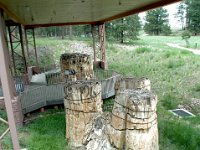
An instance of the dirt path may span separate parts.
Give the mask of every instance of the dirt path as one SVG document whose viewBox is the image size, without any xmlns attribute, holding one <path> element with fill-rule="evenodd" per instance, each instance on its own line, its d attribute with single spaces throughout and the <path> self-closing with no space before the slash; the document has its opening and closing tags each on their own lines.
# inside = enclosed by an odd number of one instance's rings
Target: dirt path
<svg viewBox="0 0 200 150">
<path fill-rule="evenodd" d="M 185 50 L 187 50 L 197 55 L 200 55 L 200 50 L 188 48 L 183 47 L 178 45 L 179 44 L 170 43 L 166 43 L 168 46 L 180 49 Z"/>
<path fill-rule="evenodd" d="M 71 51 L 71 52 L 75 53 L 79 53 L 88 54 L 92 56 L 93 59 L 93 48 L 88 44 L 84 42 L 80 41 L 76 42 L 78 41 L 71 41 L 69 45 L 71 46 L 69 46 Z"/>
</svg>

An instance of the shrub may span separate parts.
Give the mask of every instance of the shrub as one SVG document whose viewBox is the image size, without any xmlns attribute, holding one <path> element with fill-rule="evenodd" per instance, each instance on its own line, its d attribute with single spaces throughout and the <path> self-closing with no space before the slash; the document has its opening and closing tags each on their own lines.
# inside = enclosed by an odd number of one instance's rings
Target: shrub
<svg viewBox="0 0 200 150">
<path fill-rule="evenodd" d="M 191 33 L 188 31 L 184 31 L 182 34 L 182 39 L 185 40 L 186 43 L 186 47 L 189 47 L 190 46 L 189 41 L 189 40 L 191 37 Z"/>
<path fill-rule="evenodd" d="M 185 55 L 189 55 L 194 54 L 190 51 L 186 50 L 181 50 L 181 54 Z"/>
<path fill-rule="evenodd" d="M 199 83 L 195 85 L 195 90 L 196 92 L 200 92 L 200 84 Z"/>
<path fill-rule="evenodd" d="M 178 51 L 170 51 L 172 50 L 168 51 L 170 50 L 166 51 L 164 55 L 166 58 L 170 58 L 170 57 L 178 55 Z"/>
<path fill-rule="evenodd" d="M 163 96 L 161 101 L 162 101 L 163 106 L 168 110 L 173 109 L 177 107 L 180 101 L 178 98 L 171 94 L 167 94 Z"/>
<path fill-rule="evenodd" d="M 151 49 L 147 47 L 140 47 L 136 49 L 136 53 L 141 54 L 142 53 L 146 53 L 151 51 Z"/>
<path fill-rule="evenodd" d="M 172 69 L 174 69 L 182 66 L 186 63 L 182 60 L 174 61 L 170 60 L 167 65 L 167 68 Z"/>
</svg>

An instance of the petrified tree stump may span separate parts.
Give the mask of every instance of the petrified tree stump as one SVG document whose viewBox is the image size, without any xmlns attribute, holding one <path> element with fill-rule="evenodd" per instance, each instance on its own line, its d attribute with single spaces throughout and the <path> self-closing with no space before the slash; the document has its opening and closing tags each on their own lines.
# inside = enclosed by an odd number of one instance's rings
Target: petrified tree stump
<svg viewBox="0 0 200 150">
<path fill-rule="evenodd" d="M 129 89 L 145 89 L 150 91 L 151 89 L 151 84 L 149 79 L 148 78 L 144 78 L 128 77 L 122 77 L 116 81 L 115 87 L 116 95 L 117 93 L 117 92 L 122 90 Z"/>
<path fill-rule="evenodd" d="M 134 90 L 126 89 L 128 90 L 119 91 L 117 96 L 115 99 L 115 101 L 112 113 L 111 121 L 111 125 L 108 125 L 108 128 L 110 139 L 111 144 L 118 149 L 127 149 L 134 150 L 132 149 L 151 150 L 157 150 L 159 149 L 158 144 L 158 139 L 157 118 L 156 111 L 157 97 L 153 94 L 150 91 L 141 89 L 142 90 Z"/>
<path fill-rule="evenodd" d="M 71 145 L 75 147 L 79 147 L 83 145 L 83 139 L 86 133 L 86 126 L 92 119 L 95 115 L 100 114 L 102 113 L 102 109 L 101 107 L 102 103 L 101 96 L 101 86 L 100 82 L 93 80 L 89 80 L 91 81 L 79 81 L 71 82 L 67 83 L 64 87 L 65 98 L 64 102 L 66 111 L 66 135 L 67 141 L 69 141 Z"/>
<path fill-rule="evenodd" d="M 80 80 L 88 80 L 93 78 L 94 77 L 93 68 L 93 64 L 92 60 L 90 56 L 86 54 L 75 53 L 71 54 L 69 53 L 65 53 L 67 54 L 62 54 L 60 59 L 61 73 L 64 80 L 65 78 L 65 81 L 69 80 L 73 81 Z"/>
</svg>

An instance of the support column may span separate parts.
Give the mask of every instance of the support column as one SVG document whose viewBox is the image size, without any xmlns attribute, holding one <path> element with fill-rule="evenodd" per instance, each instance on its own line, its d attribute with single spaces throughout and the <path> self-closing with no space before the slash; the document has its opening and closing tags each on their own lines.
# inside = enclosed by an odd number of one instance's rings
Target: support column
<svg viewBox="0 0 200 150">
<path fill-rule="evenodd" d="M 5 100 L 5 104 L 8 117 L 8 120 L 11 136 L 14 150 L 20 150 L 18 138 L 17 133 L 14 116 L 13 111 L 12 104 L 11 100 L 14 99 L 14 94 L 12 86 L 15 86 L 10 82 L 12 79 L 9 69 L 9 60 L 11 59 L 5 59 L 9 57 L 10 56 L 6 56 L 8 49 L 6 42 L 5 24 L 3 16 L 3 14 L 1 11 L 0 20 L 0 65 L 0 75 L 2 84 L 3 92 Z"/>
<path fill-rule="evenodd" d="M 106 60 L 105 45 L 105 24 L 100 24 L 102 25 L 91 25 L 91 29 L 93 42 L 94 60 L 94 64 L 98 66 L 103 69 L 107 69 L 107 67 L 108 69 Z M 100 45 L 98 46 L 100 47 L 96 48 L 98 44 Z M 98 30 L 97 28 L 98 26 Z"/>
<path fill-rule="evenodd" d="M 33 37 L 33 42 L 35 53 L 36 63 L 39 68 L 39 66 L 38 59 L 36 46 L 35 37 L 35 32 L 33 27 L 32 31 L 33 35 L 32 33 Z"/>
<path fill-rule="evenodd" d="M 36 46 L 35 37 L 34 28 L 30 28 L 32 29 L 25 29 L 25 33 L 26 45 L 27 52 L 29 61 L 29 67 L 30 65 L 30 57 L 29 46 L 33 46 L 33 47 L 35 54 L 36 66 L 39 67 L 38 59 Z M 28 37 L 28 32 L 30 35 L 30 37 Z"/>
<path fill-rule="evenodd" d="M 95 65 L 97 60 L 96 59 L 96 50 L 95 37 L 95 25 L 91 25 L 92 34 L 93 44 L 93 53 L 94 63 Z"/>
<path fill-rule="evenodd" d="M 24 60 L 25 72 L 26 74 L 27 72 L 27 63 L 25 54 L 24 45 L 24 39 L 22 30 L 22 26 L 20 24 L 19 28 L 20 40 L 21 45 L 22 55 Z"/>
<path fill-rule="evenodd" d="M 32 65 L 30 63 L 30 54 L 28 44 L 28 40 L 27 33 L 27 29 L 24 29 L 24 33 L 25 41 L 26 48 L 28 60 L 28 66 Z"/>
<path fill-rule="evenodd" d="M 14 50 L 13 43 L 12 32 L 14 31 L 11 31 L 11 27 L 9 26 L 8 25 L 9 39 L 11 48 L 11 52 L 13 64 L 13 68 L 12 73 L 14 77 L 17 73 L 16 72 L 16 66 L 15 61 Z"/>
<path fill-rule="evenodd" d="M 25 64 L 24 65 L 23 70 L 21 73 L 27 73 L 27 66 L 25 54 L 24 49 L 24 43 L 22 32 L 22 26 L 19 24 L 11 21 L 7 21 L 6 24 L 6 25 L 8 28 L 9 41 L 11 52 L 12 60 L 13 64 L 13 68 L 12 72 L 13 76 L 16 76 L 17 74 L 17 69 L 16 71 L 17 65 L 19 68 L 19 62 L 21 68 L 21 63 Z M 21 51 L 21 53 L 18 52 Z"/>
<path fill-rule="evenodd" d="M 100 47 L 100 51 L 101 55 L 100 56 L 101 64 L 101 68 L 106 69 L 108 68 L 106 60 L 105 45 L 105 40 L 106 42 L 105 37 L 105 24 L 101 24 L 100 26 L 99 24 L 99 33 Z"/>
</svg>

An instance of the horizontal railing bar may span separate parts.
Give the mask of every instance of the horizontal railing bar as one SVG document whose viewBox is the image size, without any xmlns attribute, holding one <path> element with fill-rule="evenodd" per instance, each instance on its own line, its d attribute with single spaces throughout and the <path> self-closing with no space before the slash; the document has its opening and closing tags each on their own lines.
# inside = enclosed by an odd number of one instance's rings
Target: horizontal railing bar
<svg viewBox="0 0 200 150">
<path fill-rule="evenodd" d="M 9 123 L 5 120 L 1 118 L 0 117 L 0 121 L 6 124 L 7 124 Z"/>
</svg>

